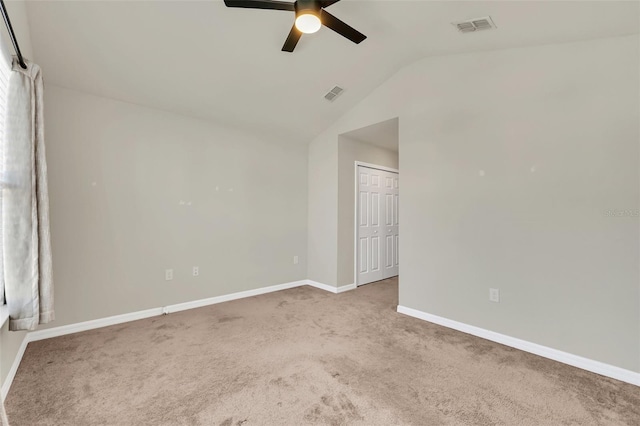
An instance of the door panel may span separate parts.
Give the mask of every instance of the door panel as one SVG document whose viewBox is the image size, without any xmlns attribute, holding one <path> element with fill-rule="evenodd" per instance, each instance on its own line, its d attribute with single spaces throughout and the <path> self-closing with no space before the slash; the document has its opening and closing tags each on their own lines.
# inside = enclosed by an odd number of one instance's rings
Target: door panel
<svg viewBox="0 0 640 426">
<path fill-rule="evenodd" d="M 395 237 L 394 249 L 395 259 L 394 258 L 395 264 L 394 262 L 396 268 L 397 267 L 399 266 L 399 257 L 398 253 L 399 243 L 399 237 L 397 234 Z"/>
<path fill-rule="evenodd" d="M 383 231 L 388 238 L 389 244 L 385 247 L 387 251 L 386 255 L 390 261 L 385 264 L 383 274 L 383 279 L 389 278 L 398 275 L 399 271 L 398 254 L 399 218 L 398 219 L 399 189 L 399 177 L 397 173 L 385 172 L 385 189 L 386 207 L 385 211 L 386 215 L 385 226 Z"/>
<path fill-rule="evenodd" d="M 394 219 L 393 224 L 396 226 L 398 226 L 399 222 L 398 217 L 398 212 L 399 196 L 400 195 L 396 194 L 394 196 Z"/>
<path fill-rule="evenodd" d="M 369 205 L 368 201 L 369 197 L 369 193 L 361 190 L 360 195 L 360 212 L 359 216 L 360 220 L 359 226 L 368 226 L 368 219 Z"/>
<path fill-rule="evenodd" d="M 375 236 L 371 238 L 371 254 L 370 258 L 371 264 L 371 272 L 380 272 L 380 246 L 379 237 Z"/>
<path fill-rule="evenodd" d="M 359 270 L 358 268 L 360 274 L 367 273 L 368 271 L 368 257 L 369 253 L 368 246 L 368 238 L 360 238 L 359 243 L 359 254 L 358 258 L 359 262 Z"/>
<path fill-rule="evenodd" d="M 376 192 L 372 192 L 371 195 L 370 211 L 371 221 L 371 227 L 379 227 L 380 225 L 379 217 L 380 213 L 380 207 L 379 202 L 380 194 Z"/>
<path fill-rule="evenodd" d="M 358 214 L 359 221 L 358 232 L 358 246 L 359 252 L 356 258 L 358 262 L 357 268 L 358 272 L 357 283 L 368 283 L 382 279 L 381 255 L 382 249 L 380 242 L 380 238 L 383 233 L 380 221 L 380 188 L 381 176 L 378 170 L 366 168 L 358 168 L 359 197 Z"/>
<path fill-rule="evenodd" d="M 398 194 L 399 186 L 397 173 L 388 172 L 366 167 L 358 166 L 358 204 L 357 208 L 358 226 L 357 263 L 356 267 L 358 272 L 355 282 L 360 285 L 398 275 Z"/>
<path fill-rule="evenodd" d="M 385 239 L 386 239 L 386 243 L 385 250 L 386 248 L 385 263 L 385 268 L 387 269 L 393 267 L 394 263 L 394 252 L 393 247 L 394 243 L 394 239 L 392 235 L 387 235 Z"/>
</svg>

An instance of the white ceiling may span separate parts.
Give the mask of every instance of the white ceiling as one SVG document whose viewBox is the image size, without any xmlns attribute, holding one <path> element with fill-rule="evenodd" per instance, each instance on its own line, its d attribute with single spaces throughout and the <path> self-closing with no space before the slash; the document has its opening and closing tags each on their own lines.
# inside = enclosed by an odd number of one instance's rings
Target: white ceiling
<svg viewBox="0 0 640 426">
<path fill-rule="evenodd" d="M 307 143 L 404 65 L 426 56 L 570 41 L 639 33 L 639 2 L 576 2 L 508 1 L 488 2 L 343 0 L 327 10 L 369 36 L 362 44 L 356 45 L 325 28 L 316 34 L 304 36 L 293 54 L 279 51 L 294 20 L 291 12 L 226 8 L 222 1 L 29 1 L 28 10 L 35 59 L 43 68 L 46 82 L 103 96 L 183 114 L 222 122 L 277 139 Z M 457 33 L 450 22 L 487 16 L 494 18 L 498 30 L 466 34 Z M 337 84 L 347 90 L 333 104 L 323 99 L 323 94 Z"/>
<path fill-rule="evenodd" d="M 399 150 L 399 122 L 398 118 L 388 120 L 345 133 L 344 135 L 352 139 L 365 143 L 396 152 Z"/>
</svg>

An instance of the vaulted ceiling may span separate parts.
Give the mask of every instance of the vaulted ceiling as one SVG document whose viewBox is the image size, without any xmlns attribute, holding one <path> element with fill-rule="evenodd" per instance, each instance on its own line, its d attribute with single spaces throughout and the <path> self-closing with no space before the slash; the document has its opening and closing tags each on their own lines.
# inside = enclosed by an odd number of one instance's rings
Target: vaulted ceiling
<svg viewBox="0 0 640 426">
<path fill-rule="evenodd" d="M 46 82 L 111 98 L 236 126 L 273 138 L 306 143 L 402 67 L 421 57 L 633 34 L 639 31 L 639 7 L 637 2 L 579 2 L 505 1 L 491 2 L 343 0 L 327 9 L 369 37 L 358 46 L 325 28 L 312 35 L 304 35 L 293 54 L 279 51 L 294 21 L 292 12 L 227 8 L 222 1 L 32 1 L 27 4 L 35 60 L 43 67 Z M 468 34 L 459 34 L 450 23 L 488 15 L 492 17 L 499 29 Z M 346 88 L 344 94 L 331 104 L 322 97 L 334 84 Z"/>
</svg>

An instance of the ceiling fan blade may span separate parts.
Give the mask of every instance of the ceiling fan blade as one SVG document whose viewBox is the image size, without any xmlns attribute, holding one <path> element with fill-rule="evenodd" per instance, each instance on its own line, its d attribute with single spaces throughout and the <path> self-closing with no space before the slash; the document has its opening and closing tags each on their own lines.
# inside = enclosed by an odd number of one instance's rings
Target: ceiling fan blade
<svg viewBox="0 0 640 426">
<path fill-rule="evenodd" d="M 366 36 L 324 10 L 321 10 L 321 20 L 322 24 L 355 43 L 358 44 L 367 38 Z"/>
<path fill-rule="evenodd" d="M 282 51 L 293 52 L 296 46 L 302 35 L 302 32 L 299 31 L 294 24 L 282 48 Z"/>
<path fill-rule="evenodd" d="M 227 7 L 246 8 L 261 9 L 280 10 L 291 11 L 295 11 L 295 4 L 290 2 L 271 0 L 225 0 L 224 2 Z"/>
<path fill-rule="evenodd" d="M 331 5 L 336 3 L 341 0 L 323 0 L 325 1 L 320 1 L 320 4 L 322 8 L 325 8 L 331 6 Z"/>
</svg>

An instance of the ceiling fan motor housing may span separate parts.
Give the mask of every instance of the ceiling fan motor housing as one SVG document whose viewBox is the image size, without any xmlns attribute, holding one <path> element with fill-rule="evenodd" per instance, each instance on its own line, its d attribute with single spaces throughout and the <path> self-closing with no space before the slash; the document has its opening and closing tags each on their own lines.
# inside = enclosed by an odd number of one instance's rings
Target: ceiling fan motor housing
<svg viewBox="0 0 640 426">
<path fill-rule="evenodd" d="M 319 2 L 315 0 L 297 0 L 295 3 L 295 9 L 296 17 L 305 14 L 311 14 L 316 16 L 320 19 L 321 6 Z"/>
</svg>

